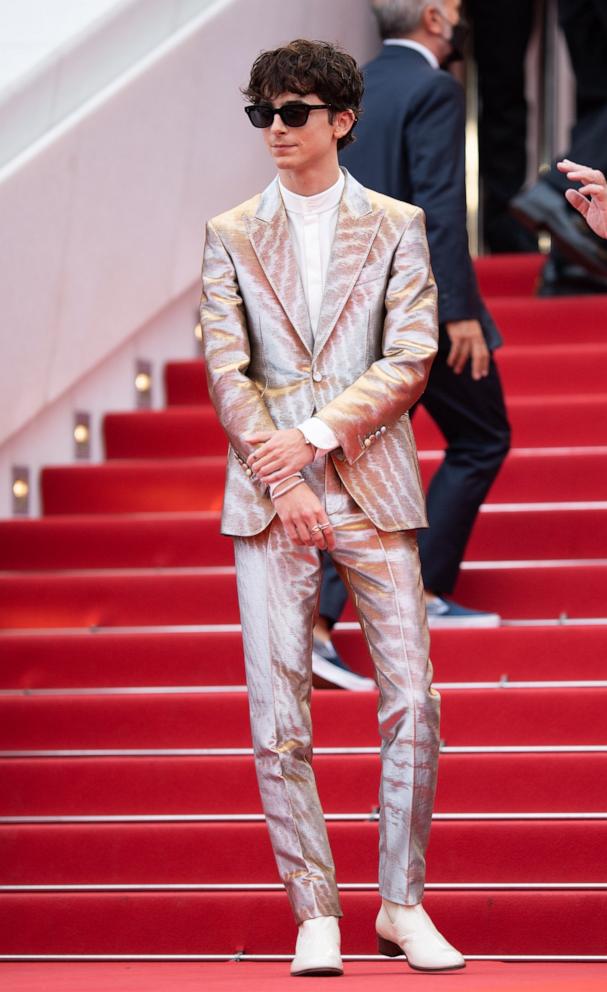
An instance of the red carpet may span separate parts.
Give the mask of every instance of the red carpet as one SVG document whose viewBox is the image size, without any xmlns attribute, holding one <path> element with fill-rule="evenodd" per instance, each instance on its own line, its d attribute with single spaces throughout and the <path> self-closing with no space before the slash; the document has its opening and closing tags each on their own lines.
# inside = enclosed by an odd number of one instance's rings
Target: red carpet
<svg viewBox="0 0 607 992">
<path fill-rule="evenodd" d="M 293 987 L 285 963 L 233 962 L 218 963 L 162 962 L 40 964 L 0 964 L 0 981 L 13 992 L 103 992 L 110 988 L 115 992 L 175 992 L 176 987 L 182 992 L 228 992 L 279 992 Z M 604 992 L 606 966 L 593 963 L 567 964 L 519 962 L 515 964 L 487 961 L 471 961 L 465 971 L 449 975 L 416 975 L 402 961 L 391 961 L 350 961 L 345 964 L 348 988 L 356 992 L 380 987 L 385 992 L 401 992 L 404 982 L 423 981 L 424 992 L 445 992 L 445 988 L 465 988 L 474 992 L 568 992 L 574 987 L 579 992 Z M 305 987 L 313 992 L 326 988 L 326 979 L 308 978 Z"/>
<path fill-rule="evenodd" d="M 289 955 L 296 931 L 277 877 L 260 809 L 250 743 L 244 676 L 230 542 L 218 534 L 226 444 L 207 399 L 202 364 L 194 361 L 169 363 L 165 370 L 167 409 L 151 412 L 108 412 L 104 421 L 106 462 L 45 467 L 41 479 L 44 514 L 40 520 L 0 520 L 0 886 L 0 955 Z M 511 626 L 432 632 L 432 658 L 441 694 L 443 751 L 428 861 L 427 907 L 438 925 L 467 955 L 601 956 L 607 962 L 607 868 L 602 853 L 607 845 L 607 683 L 605 678 L 607 577 L 607 462 L 606 311 L 604 298 L 532 299 L 542 261 L 530 256 L 480 260 L 479 279 L 508 343 L 498 356 L 514 430 L 514 447 L 473 530 L 456 596 L 469 605 L 497 609 Z M 375 954 L 378 781 L 376 693 L 314 692 L 315 766 L 343 894 L 345 954 Z M 265 989 L 289 981 L 287 961 L 274 964 L 0 964 L 0 982 L 13 989 L 178 987 Z M 478 989 L 605 987 L 606 965 L 472 963 L 464 974 L 419 977 L 399 961 L 347 963 L 350 986 L 422 980 L 427 988 L 452 980 Z M 414 420 L 426 484 L 439 463 L 442 441 L 423 410 Z M 335 642 L 358 671 L 371 675 L 371 663 L 358 629 L 338 630 Z"/>
</svg>

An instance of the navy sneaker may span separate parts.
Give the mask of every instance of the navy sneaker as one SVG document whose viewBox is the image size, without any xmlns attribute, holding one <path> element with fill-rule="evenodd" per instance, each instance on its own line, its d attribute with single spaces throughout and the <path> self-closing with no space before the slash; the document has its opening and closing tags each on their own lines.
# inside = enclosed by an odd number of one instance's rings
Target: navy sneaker
<svg viewBox="0 0 607 992">
<path fill-rule="evenodd" d="M 468 627 L 485 628 L 496 627 L 500 625 L 501 619 L 497 613 L 468 609 L 450 600 L 443 597 L 436 596 L 433 600 L 426 603 L 428 623 L 429 627 L 435 629 L 455 627 Z"/>
<path fill-rule="evenodd" d="M 314 688 L 340 688 L 355 691 L 368 691 L 377 689 L 375 681 L 359 675 L 351 670 L 339 656 L 331 641 L 325 642 L 314 636 L 312 659 L 313 684 Z"/>
</svg>

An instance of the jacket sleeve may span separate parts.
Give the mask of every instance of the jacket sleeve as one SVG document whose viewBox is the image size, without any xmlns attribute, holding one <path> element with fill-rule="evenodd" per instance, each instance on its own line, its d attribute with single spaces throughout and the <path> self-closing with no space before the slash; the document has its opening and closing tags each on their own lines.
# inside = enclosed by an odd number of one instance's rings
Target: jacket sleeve
<svg viewBox="0 0 607 992">
<path fill-rule="evenodd" d="M 397 421 L 419 398 L 424 390 L 437 347 L 438 333 L 436 306 L 436 287 L 430 266 L 423 211 L 416 209 L 395 251 L 386 292 L 382 358 L 376 361 L 351 385 L 315 414 L 332 429 L 349 464 L 356 462 L 367 449 L 364 438 L 379 424 L 387 427 Z"/>
<path fill-rule="evenodd" d="M 250 346 L 245 311 L 232 260 L 213 224 L 209 222 L 206 229 L 206 238 L 202 268 L 202 293 L 200 310 L 203 350 L 210 396 L 220 421 L 237 456 L 245 460 L 255 447 L 244 439 L 251 433 L 275 430 L 274 423 L 256 385 L 246 374 L 250 361 Z"/>
<path fill-rule="evenodd" d="M 462 86 L 448 72 L 436 71 L 428 75 L 429 83 L 418 92 L 406 118 L 403 134 L 404 158 L 408 165 L 412 201 L 426 213 L 428 242 L 439 295 L 439 319 L 441 323 L 466 319 L 481 319 L 482 304 L 469 251 L 466 223 L 465 150 L 465 102 Z"/>
</svg>

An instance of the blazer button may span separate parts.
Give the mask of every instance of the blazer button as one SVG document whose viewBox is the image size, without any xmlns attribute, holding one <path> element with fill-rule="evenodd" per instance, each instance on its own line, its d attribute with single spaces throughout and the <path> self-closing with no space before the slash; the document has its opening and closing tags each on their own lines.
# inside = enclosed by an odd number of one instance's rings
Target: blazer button
<svg viewBox="0 0 607 992">
<path fill-rule="evenodd" d="M 375 433 L 375 437 L 377 438 L 381 438 L 382 434 L 381 430 L 379 428 Z"/>
<path fill-rule="evenodd" d="M 371 441 L 369 437 L 366 437 L 364 441 L 364 446 L 368 448 L 369 447 L 371 446 Z"/>
<path fill-rule="evenodd" d="M 387 432 L 387 428 L 384 426 L 383 425 L 380 429 L 380 433 L 383 434 L 384 434 Z"/>
<path fill-rule="evenodd" d="M 250 467 L 246 469 L 246 475 L 250 477 L 253 473 L 251 468 Z"/>
<path fill-rule="evenodd" d="M 317 382 L 321 382 L 323 378 L 322 374 L 317 370 L 314 370 L 312 375 L 313 381 Z"/>
</svg>

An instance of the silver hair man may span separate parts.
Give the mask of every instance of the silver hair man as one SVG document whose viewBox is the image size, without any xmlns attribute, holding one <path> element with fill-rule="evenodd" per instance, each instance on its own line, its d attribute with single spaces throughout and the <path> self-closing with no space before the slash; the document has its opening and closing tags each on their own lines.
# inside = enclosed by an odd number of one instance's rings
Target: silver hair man
<svg viewBox="0 0 607 992">
<path fill-rule="evenodd" d="M 424 8 L 430 5 L 427 0 L 371 0 L 371 5 L 377 20 L 380 33 L 383 38 L 404 36 L 416 30 L 419 25 Z M 435 0 L 434 6 L 442 9 L 442 0 Z"/>
</svg>

